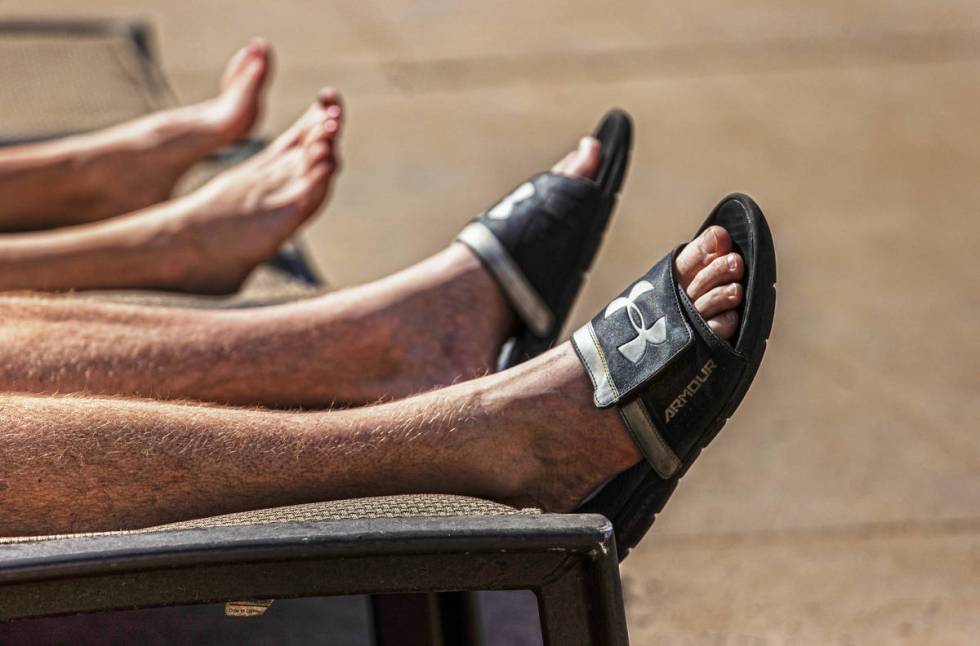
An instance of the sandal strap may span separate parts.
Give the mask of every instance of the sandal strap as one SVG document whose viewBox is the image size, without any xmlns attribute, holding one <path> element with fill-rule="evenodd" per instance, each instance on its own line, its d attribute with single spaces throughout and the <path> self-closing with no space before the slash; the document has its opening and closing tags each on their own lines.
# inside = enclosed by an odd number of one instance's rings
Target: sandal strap
<svg viewBox="0 0 980 646">
<path fill-rule="evenodd" d="M 694 341 L 693 331 L 683 312 L 673 268 L 675 256 L 683 246 L 679 247 L 660 261 L 640 279 L 627 288 L 593 319 L 574 333 L 572 341 L 594 385 L 594 400 L 597 407 L 604 408 L 632 398 L 649 382 L 668 367 Z"/>
<path fill-rule="evenodd" d="M 599 207 L 602 198 L 595 182 L 546 172 L 537 175 L 519 185 L 505 197 L 471 221 L 456 238 L 474 251 L 497 281 L 521 320 L 534 335 L 544 338 L 558 331 L 554 329 L 559 323 L 555 308 L 561 306 L 559 287 L 568 277 L 555 271 L 555 263 L 565 256 L 576 259 L 582 255 L 582 246 L 591 242 L 588 229 L 580 225 Z"/>
<path fill-rule="evenodd" d="M 546 336 L 552 329 L 555 322 L 554 314 L 528 280 L 520 268 L 494 234 L 478 220 L 469 224 L 460 232 L 457 239 L 467 245 L 481 258 L 488 269 L 494 276 L 521 320 L 538 336 Z"/>
<path fill-rule="evenodd" d="M 572 342 L 593 383 L 595 404 L 601 408 L 617 405 L 621 416 L 634 442 L 653 470 L 663 479 L 671 478 L 681 468 L 704 429 L 711 427 L 721 414 L 734 386 L 746 365 L 746 358 L 718 338 L 700 316 L 673 274 L 674 262 L 681 245 L 610 303 L 608 307 L 573 335 Z"/>
</svg>

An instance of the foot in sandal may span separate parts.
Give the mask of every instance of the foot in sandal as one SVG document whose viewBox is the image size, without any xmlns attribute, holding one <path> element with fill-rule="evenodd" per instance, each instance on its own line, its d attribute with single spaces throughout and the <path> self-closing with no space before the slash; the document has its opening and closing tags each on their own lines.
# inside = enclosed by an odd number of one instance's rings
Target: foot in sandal
<svg viewBox="0 0 980 646">
<path fill-rule="evenodd" d="M 771 238 L 757 207 L 745 196 L 730 196 L 719 205 L 693 242 L 672 252 L 618 295 L 568 342 L 508 370 L 380 405 L 302 413 L 86 397 L 0 396 L 4 417 L 12 431 L 0 435 L 0 478 L 5 484 L 0 534 L 34 534 L 139 527 L 230 512 L 331 499 L 419 492 L 464 494 L 548 510 L 600 512 L 613 521 L 621 557 L 643 536 L 679 479 L 741 401 L 760 362 L 773 317 L 775 265 Z M 356 320 L 351 328 L 360 333 L 365 328 Z"/>
<path fill-rule="evenodd" d="M 525 420 L 522 432 L 553 438 L 555 424 L 564 429 L 565 442 L 529 441 L 537 462 L 545 468 L 530 469 L 531 484 L 517 497 L 518 503 L 537 504 L 551 510 L 601 513 L 613 521 L 621 559 L 640 540 L 702 448 L 710 442 L 741 402 L 760 364 L 772 323 L 775 303 L 775 258 L 771 235 L 762 213 L 749 197 L 732 194 L 717 206 L 692 242 L 675 249 L 573 334 L 572 341 L 512 372 L 526 380 L 535 371 L 547 370 L 544 385 L 524 386 L 528 397 L 538 396 L 541 421 Z"/>
<path fill-rule="evenodd" d="M 612 214 L 627 171 L 632 139 L 632 121 L 624 111 L 614 108 L 606 114 L 591 137 L 583 138 L 577 150 L 570 153 L 548 172 L 534 176 L 520 185 L 502 200 L 476 218 L 460 233 L 458 240 L 470 248 L 497 282 L 518 318 L 518 327 L 498 356 L 497 369 L 505 369 L 538 355 L 554 345 L 596 255 Z"/>
</svg>

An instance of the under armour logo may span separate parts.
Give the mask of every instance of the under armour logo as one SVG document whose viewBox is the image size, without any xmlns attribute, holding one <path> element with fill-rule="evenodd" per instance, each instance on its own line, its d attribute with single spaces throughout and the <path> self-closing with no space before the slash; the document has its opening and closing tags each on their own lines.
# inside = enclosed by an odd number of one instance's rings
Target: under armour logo
<svg viewBox="0 0 980 646">
<path fill-rule="evenodd" d="M 529 182 L 525 182 L 516 189 L 499 203 L 486 213 L 488 217 L 494 219 L 504 219 L 509 217 L 517 204 L 531 197 L 535 194 L 535 187 Z"/>
<path fill-rule="evenodd" d="M 659 345 L 666 341 L 666 322 L 665 317 L 661 317 L 650 326 L 646 327 L 645 320 L 642 312 L 636 303 L 636 299 L 642 295 L 653 290 L 653 286 L 649 281 L 641 280 L 632 287 L 627 297 L 620 297 L 612 301 L 605 310 L 604 318 L 608 318 L 613 313 L 625 308 L 630 322 L 637 334 L 636 338 L 618 347 L 619 352 L 632 362 L 637 365 L 644 355 L 647 344 Z"/>
</svg>

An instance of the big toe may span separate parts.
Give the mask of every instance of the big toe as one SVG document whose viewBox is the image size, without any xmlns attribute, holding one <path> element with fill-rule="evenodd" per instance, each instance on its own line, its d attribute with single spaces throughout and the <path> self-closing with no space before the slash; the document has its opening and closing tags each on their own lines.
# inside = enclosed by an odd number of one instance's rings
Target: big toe
<svg viewBox="0 0 980 646">
<path fill-rule="evenodd" d="M 561 175 L 593 179 L 597 172 L 600 161 L 601 145 L 599 141 L 593 137 L 583 137 L 580 141 L 578 147 L 567 155 L 552 168 L 552 172 Z"/>
<path fill-rule="evenodd" d="M 701 270 L 708 266 L 716 259 L 730 252 L 732 247 L 730 235 L 722 226 L 710 226 L 682 249 L 675 261 L 675 268 L 680 285 L 687 289 Z"/>
<path fill-rule="evenodd" d="M 223 74 L 221 83 L 222 91 L 234 89 L 256 91 L 261 88 L 271 63 L 271 48 L 267 41 L 261 38 L 254 38 L 249 44 L 239 50 L 228 63 Z"/>
</svg>

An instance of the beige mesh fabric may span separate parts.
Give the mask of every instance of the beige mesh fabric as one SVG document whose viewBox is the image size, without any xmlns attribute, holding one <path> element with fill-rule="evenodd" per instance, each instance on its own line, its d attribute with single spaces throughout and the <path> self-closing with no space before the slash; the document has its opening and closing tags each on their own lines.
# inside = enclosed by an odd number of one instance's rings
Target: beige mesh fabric
<svg viewBox="0 0 980 646">
<path fill-rule="evenodd" d="M 26 543 L 57 539 L 122 535 L 201 528 L 223 527 L 298 522 L 340 521 L 364 519 L 528 515 L 541 514 L 540 510 L 532 508 L 518 509 L 490 501 L 463 496 L 436 494 L 413 494 L 393 496 L 350 499 L 273 508 L 229 514 L 135 530 L 0 538 L 0 544 Z"/>
<path fill-rule="evenodd" d="M 274 508 L 216 516 L 198 520 L 185 521 L 156 527 L 154 531 L 211 527 L 217 527 L 288 522 L 312 522 L 332 520 L 421 517 L 492 516 L 541 513 L 534 509 L 516 509 L 496 502 L 463 496 L 437 494 L 414 494 L 405 495 L 351 499 Z"/>
<path fill-rule="evenodd" d="M 157 68 L 139 54 L 123 25 L 99 27 L 94 23 L 84 23 L 84 27 L 55 21 L 33 21 L 33 26 L 20 20 L 0 21 L 0 83 L 6 99 L 0 103 L 0 139 L 18 139 L 95 129 L 136 117 L 172 104 L 172 98 Z"/>
</svg>

